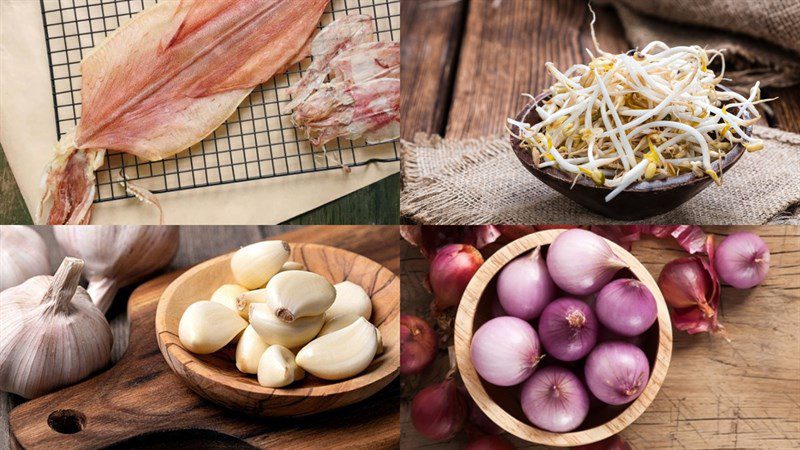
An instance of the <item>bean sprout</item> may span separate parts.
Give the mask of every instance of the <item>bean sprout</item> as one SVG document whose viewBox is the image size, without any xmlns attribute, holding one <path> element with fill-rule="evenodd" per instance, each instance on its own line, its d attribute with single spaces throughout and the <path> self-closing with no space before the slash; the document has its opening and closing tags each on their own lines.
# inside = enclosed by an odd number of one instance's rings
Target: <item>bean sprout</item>
<svg viewBox="0 0 800 450">
<path fill-rule="evenodd" d="M 773 99 L 761 99 L 758 81 L 747 96 L 719 88 L 724 76 L 725 66 L 723 50 L 705 49 L 695 45 L 670 47 L 661 41 L 652 42 L 640 50 L 614 55 L 601 50 L 594 36 L 593 20 L 592 31 L 597 57 L 587 50 L 592 60 L 587 64 L 578 64 L 561 73 L 550 61 L 545 66 L 556 82 L 549 87 L 550 95 L 534 107 L 541 120 L 533 125 L 508 118 L 509 130 L 532 154 L 534 163 L 538 168 L 554 167 L 578 177 L 586 177 L 598 185 L 614 188 L 606 197 L 607 203 L 629 186 L 643 180 L 660 180 L 690 172 L 699 177 L 707 176 L 721 185 L 721 177 L 712 166 L 712 160 L 721 160 L 732 147 L 740 142 L 749 152 L 763 149 L 762 141 L 746 134 L 746 129 L 762 117 L 754 105 Z M 719 76 L 707 66 L 718 57 L 721 68 Z"/>
</svg>

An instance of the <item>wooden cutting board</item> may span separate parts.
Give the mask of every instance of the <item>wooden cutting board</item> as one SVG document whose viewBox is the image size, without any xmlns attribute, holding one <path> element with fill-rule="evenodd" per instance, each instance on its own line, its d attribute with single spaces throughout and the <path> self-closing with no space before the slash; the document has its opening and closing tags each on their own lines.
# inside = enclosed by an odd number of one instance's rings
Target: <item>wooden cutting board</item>
<svg viewBox="0 0 800 450">
<path fill-rule="evenodd" d="M 131 324 L 130 344 L 124 356 L 111 368 L 81 383 L 22 404 L 10 412 L 11 432 L 17 444 L 29 449 L 98 448 L 118 445 L 152 448 L 239 448 L 243 446 L 293 448 L 323 447 L 330 448 L 386 448 L 399 446 L 399 385 L 397 381 L 366 401 L 340 409 L 304 418 L 255 418 L 219 407 L 197 396 L 167 366 L 157 345 L 154 321 L 158 299 L 168 284 L 184 271 L 179 271 L 155 278 L 133 291 L 128 304 L 128 314 Z M 397 273 L 399 256 L 397 227 L 313 227 L 296 230 L 277 237 L 291 242 L 317 242 L 348 249 L 372 258 Z M 65 434 L 79 426 L 84 428 L 78 432 Z"/>
</svg>

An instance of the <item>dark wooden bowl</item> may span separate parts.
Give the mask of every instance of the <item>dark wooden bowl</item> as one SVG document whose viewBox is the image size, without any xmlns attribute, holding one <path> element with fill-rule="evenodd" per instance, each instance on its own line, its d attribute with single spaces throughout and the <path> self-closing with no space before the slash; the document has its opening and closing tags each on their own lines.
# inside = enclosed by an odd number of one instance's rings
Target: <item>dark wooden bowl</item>
<svg viewBox="0 0 800 450">
<path fill-rule="evenodd" d="M 614 188 L 594 185 L 594 182 L 581 176 L 573 186 L 574 175 L 568 174 L 554 167 L 539 169 L 534 165 L 531 151 L 522 148 L 520 140 L 511 135 L 511 145 L 517 157 L 530 172 L 545 184 L 577 203 L 594 212 L 610 218 L 622 220 L 639 220 L 669 212 L 692 198 L 713 182 L 709 176 L 697 177 L 691 172 L 663 180 L 641 181 L 632 184 L 608 203 L 604 199 Z M 516 117 L 517 121 L 524 122 L 532 125 L 541 119 L 535 109 L 536 105 L 550 96 L 550 92 L 544 92 L 528 103 Z M 721 161 L 723 173 L 736 163 L 745 151 L 741 144 L 736 144 Z M 712 169 L 720 174 L 720 161 L 712 161 Z M 519 128 L 513 125 L 512 130 L 515 134 L 519 134 Z M 746 132 L 750 134 L 753 127 L 747 127 Z"/>
</svg>

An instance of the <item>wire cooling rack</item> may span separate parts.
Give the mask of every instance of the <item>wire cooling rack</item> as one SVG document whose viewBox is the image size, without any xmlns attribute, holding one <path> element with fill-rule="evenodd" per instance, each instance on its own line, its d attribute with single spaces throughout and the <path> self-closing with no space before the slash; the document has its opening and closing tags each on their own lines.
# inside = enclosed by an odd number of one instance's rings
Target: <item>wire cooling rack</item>
<svg viewBox="0 0 800 450">
<path fill-rule="evenodd" d="M 119 174 L 122 170 L 127 178 L 155 193 L 174 191 L 341 168 L 338 161 L 347 166 L 359 166 L 374 162 L 391 162 L 399 160 L 396 142 L 377 144 L 339 139 L 326 144 L 327 157 L 318 150 L 314 151 L 310 143 L 291 123 L 290 113 L 281 108 L 290 100 L 286 89 L 299 80 L 312 59 L 308 58 L 286 72 L 255 88 L 230 119 L 206 139 L 186 151 L 160 161 L 148 162 L 125 153 L 109 153 L 103 166 L 96 171 L 96 203 L 130 197 Z M 81 112 L 81 80 L 79 66 L 81 59 L 106 36 L 135 14 L 158 0 L 40 0 L 45 30 L 58 137 L 75 128 Z M 378 40 L 400 40 L 400 0 L 331 0 L 321 21 L 321 27 L 344 15 L 367 14 L 375 18 Z"/>
</svg>

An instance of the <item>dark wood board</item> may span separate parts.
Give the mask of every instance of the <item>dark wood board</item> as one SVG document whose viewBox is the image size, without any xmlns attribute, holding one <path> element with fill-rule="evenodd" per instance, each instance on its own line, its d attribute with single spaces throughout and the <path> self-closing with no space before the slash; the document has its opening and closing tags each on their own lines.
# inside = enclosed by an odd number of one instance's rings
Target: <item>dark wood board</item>
<svg viewBox="0 0 800 450">
<path fill-rule="evenodd" d="M 305 448 L 316 444 L 331 448 L 348 447 L 396 447 L 399 443 L 398 414 L 398 387 L 396 382 L 367 401 L 338 410 L 302 419 L 273 419 L 253 418 L 220 408 L 196 395 L 168 368 L 157 346 L 154 325 L 155 308 L 161 292 L 181 271 L 161 276 L 142 285 L 133 292 L 128 304 L 128 315 L 131 322 L 131 338 L 127 351 L 114 366 L 84 382 L 23 404 L 11 412 L 11 432 L 24 448 L 99 448 L 114 444 L 146 446 L 169 439 L 190 443 L 204 442 L 212 446 L 251 444 L 256 447 Z M 396 227 L 304 227 L 277 236 L 287 241 L 324 243 L 362 254 L 384 265 L 395 273 L 399 272 L 399 238 Z M 47 425 L 47 417 L 57 409 L 71 409 L 79 411 L 87 417 L 84 430 L 74 434 L 59 434 Z"/>
</svg>

